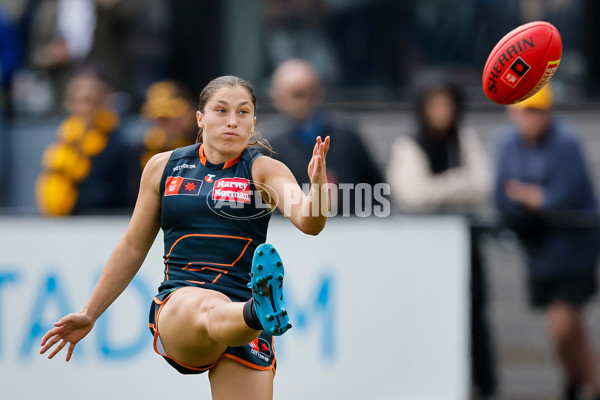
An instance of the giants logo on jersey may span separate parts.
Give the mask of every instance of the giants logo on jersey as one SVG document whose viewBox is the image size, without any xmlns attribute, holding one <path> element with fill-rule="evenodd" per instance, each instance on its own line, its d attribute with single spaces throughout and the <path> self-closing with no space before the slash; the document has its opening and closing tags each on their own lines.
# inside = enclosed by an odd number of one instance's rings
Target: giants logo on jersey
<svg viewBox="0 0 600 400">
<path fill-rule="evenodd" d="M 224 178 L 216 181 L 214 184 L 212 199 L 216 201 L 230 201 L 250 204 L 251 200 L 250 180 L 243 178 Z"/>
<path fill-rule="evenodd" d="M 165 196 L 176 195 L 198 195 L 200 191 L 203 182 L 202 180 L 192 179 L 180 177 L 168 177 L 166 181 Z"/>
</svg>

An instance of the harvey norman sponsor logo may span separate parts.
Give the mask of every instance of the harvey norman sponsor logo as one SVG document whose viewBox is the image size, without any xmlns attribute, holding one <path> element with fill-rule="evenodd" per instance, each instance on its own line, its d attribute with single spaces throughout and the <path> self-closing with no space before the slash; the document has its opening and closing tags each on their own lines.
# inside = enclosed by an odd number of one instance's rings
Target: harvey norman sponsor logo
<svg viewBox="0 0 600 400">
<path fill-rule="evenodd" d="M 271 188 L 264 184 L 258 183 L 245 178 L 225 178 L 214 181 L 213 189 L 207 195 L 206 200 L 208 207 L 215 213 L 221 216 L 229 219 L 246 220 L 259 218 L 271 213 L 276 207 L 279 201 L 276 192 Z M 270 197 L 272 193 L 275 197 Z"/>
<path fill-rule="evenodd" d="M 215 181 L 212 195 L 212 199 L 216 201 L 231 201 L 249 204 L 251 200 L 250 180 L 243 178 L 223 178 Z"/>
</svg>

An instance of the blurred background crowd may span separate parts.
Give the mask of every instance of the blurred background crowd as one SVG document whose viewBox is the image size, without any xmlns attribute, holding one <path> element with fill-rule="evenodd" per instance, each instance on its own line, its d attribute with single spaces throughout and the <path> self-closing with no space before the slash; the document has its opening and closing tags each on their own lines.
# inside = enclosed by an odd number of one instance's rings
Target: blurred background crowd
<svg viewBox="0 0 600 400">
<path fill-rule="evenodd" d="M 498 394 L 507 380 L 530 398 L 553 376 L 567 399 L 576 399 L 582 389 L 600 392 L 594 358 L 580 314 L 555 308 L 532 281 L 554 274 L 564 280 L 559 270 L 571 261 L 570 255 L 584 253 L 576 268 L 585 278 L 595 274 L 597 252 L 588 250 L 596 238 L 596 189 L 600 180 L 600 148 L 596 110 L 600 93 L 600 80 L 596 71 L 600 56 L 600 3 L 593 0 L 220 0 L 0 0 L 0 187 L 0 206 L 3 214 L 60 216 L 84 214 L 128 214 L 133 207 L 143 166 L 153 154 L 195 142 L 197 131 L 195 116 L 199 92 L 209 80 L 220 75 L 238 75 L 254 84 L 258 99 L 258 128 L 301 183 L 307 183 L 306 167 L 316 135 L 333 136 L 328 162 L 328 181 L 341 184 L 389 182 L 393 212 L 414 214 L 459 213 L 471 221 L 471 301 L 472 371 L 475 393 L 486 399 Z M 551 21 L 562 34 L 563 58 L 550 90 L 524 108 L 507 110 L 486 100 L 481 89 L 481 71 L 488 54 L 499 39 L 520 24 L 537 20 Z M 526 264 L 532 306 L 547 308 L 551 340 L 562 374 L 542 373 L 526 375 L 497 367 L 505 361 L 540 366 L 552 364 L 542 350 L 524 362 L 513 350 L 529 344 L 503 337 L 502 322 L 488 322 L 486 271 L 503 282 L 494 266 L 518 262 Z M 523 251 L 522 261 L 506 260 L 506 230 Z M 588 302 L 596 287 L 577 287 L 576 308 Z M 515 150 L 511 135 L 529 144 L 527 151 Z M 562 239 L 565 219 L 578 234 Z M 365 201 L 351 196 L 350 214 Z M 551 151 L 547 132 L 558 132 Z M 552 210 L 552 224 L 540 216 Z M 554 270 L 544 260 L 550 258 L 558 264 Z M 571 124 L 556 123 L 555 114 Z M 555 157 L 564 148 L 568 158 Z M 563 131 L 574 140 L 562 140 Z M 571 167 L 556 170 L 560 162 Z M 569 359 L 574 347 L 579 356 Z"/>
<path fill-rule="evenodd" d="M 125 165 L 134 187 L 137 176 L 136 163 L 143 165 L 151 154 L 185 143 L 194 136 L 192 117 L 199 91 L 214 76 L 229 74 L 240 75 L 254 84 L 259 100 L 259 124 L 278 111 L 278 98 L 273 95 L 272 74 L 284 61 L 296 58 L 310 63 L 319 82 L 319 109 L 350 111 L 349 116 L 358 116 L 357 111 L 405 111 L 413 105 L 425 83 L 432 79 L 431 70 L 439 71 L 459 85 L 471 110 L 495 107 L 483 97 L 480 84 L 482 66 L 494 44 L 506 33 L 523 22 L 547 19 L 559 28 L 565 49 L 559 72 L 553 81 L 559 105 L 581 105 L 597 98 L 600 88 L 595 70 L 599 33 L 595 21 L 600 14 L 597 2 L 582 0 L 472 0 L 468 1 L 436 0 L 415 2 L 383 0 L 263 0 L 259 2 L 184 0 L 1 0 L 0 5 L 0 175 L 2 183 L 15 189 L 0 194 L 0 205 L 22 213 L 33 213 L 31 185 L 22 185 L 24 172 L 11 161 L 19 146 L 20 131 L 46 133 L 27 141 L 45 146 L 54 139 L 50 131 L 63 131 L 61 143 L 69 136 L 70 146 L 54 146 L 37 166 L 28 160 L 25 170 L 41 167 L 50 178 L 38 182 L 36 208 L 46 213 L 72 213 L 76 204 L 50 205 L 42 192 L 62 191 L 68 184 L 64 173 L 60 180 L 55 173 L 87 158 L 91 175 L 99 155 L 110 153 L 114 165 L 120 151 L 109 151 L 114 147 L 133 146 L 125 162 L 137 157 L 143 160 Z M 120 146 L 97 145 L 92 152 L 85 150 L 79 160 L 67 148 L 77 147 L 76 120 L 106 119 L 111 121 L 94 131 L 106 139 L 119 136 Z M 376 157 L 377 173 L 370 165 L 363 170 L 375 179 L 350 181 L 374 182 L 384 170 L 390 153 L 386 150 Z M 130 205 L 136 189 L 131 186 L 129 200 L 107 199 L 110 209 Z M 77 75 L 88 75 L 87 84 L 69 82 Z M 388 146 L 384 137 L 374 137 L 374 147 Z M 87 181 L 82 175 L 68 178 L 79 186 Z M 76 209 L 107 208 L 91 202 Z M 66 153 L 71 155 L 62 167 L 57 164 Z M 91 116 L 102 109 L 102 116 Z"/>
</svg>

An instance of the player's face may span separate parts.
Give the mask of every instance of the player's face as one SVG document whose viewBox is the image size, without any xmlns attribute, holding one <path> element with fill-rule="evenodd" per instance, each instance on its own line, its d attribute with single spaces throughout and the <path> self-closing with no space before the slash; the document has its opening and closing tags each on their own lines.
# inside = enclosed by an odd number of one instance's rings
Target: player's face
<svg viewBox="0 0 600 400">
<path fill-rule="evenodd" d="M 224 155 L 236 156 L 248 145 L 256 120 L 254 106 L 250 95 L 245 88 L 238 86 L 220 88 L 216 91 L 206 105 L 203 112 L 197 112 L 198 125 L 203 128 L 203 142 L 205 147 L 212 151 L 216 151 Z"/>
</svg>

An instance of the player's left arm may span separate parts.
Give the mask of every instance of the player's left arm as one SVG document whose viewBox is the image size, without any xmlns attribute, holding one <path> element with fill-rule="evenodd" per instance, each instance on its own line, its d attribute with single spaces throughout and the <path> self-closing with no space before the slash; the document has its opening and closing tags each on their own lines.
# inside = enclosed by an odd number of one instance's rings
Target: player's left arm
<svg viewBox="0 0 600 400">
<path fill-rule="evenodd" d="M 260 157 L 254 162 L 252 172 L 253 180 L 263 185 L 271 199 L 276 199 L 277 203 L 272 205 L 277 206 L 281 213 L 293 223 L 302 232 L 313 235 L 320 233 L 325 226 L 329 210 L 329 202 L 328 185 L 326 173 L 326 155 L 329 148 L 330 138 L 326 137 L 324 141 L 318 136 L 314 147 L 312 157 L 308 166 L 308 173 L 312 184 L 308 195 L 303 193 L 295 178 L 287 166 L 279 161 L 268 157 Z"/>
</svg>

